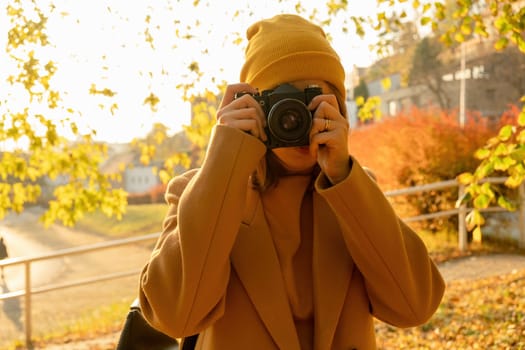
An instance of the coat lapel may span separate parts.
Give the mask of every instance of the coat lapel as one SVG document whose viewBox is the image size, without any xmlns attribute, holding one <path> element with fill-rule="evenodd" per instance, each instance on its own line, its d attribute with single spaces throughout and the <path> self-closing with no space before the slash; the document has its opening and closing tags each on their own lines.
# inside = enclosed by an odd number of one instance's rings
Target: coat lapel
<svg viewBox="0 0 525 350">
<path fill-rule="evenodd" d="M 353 267 L 353 262 L 346 247 L 337 219 L 326 202 L 316 192 L 314 194 L 313 270 L 314 290 L 314 306 L 316 315 L 315 334 L 315 349 L 327 349 L 331 346 L 348 289 Z"/>
<path fill-rule="evenodd" d="M 299 342 L 281 274 L 277 256 L 269 230 L 265 220 L 259 196 L 255 191 L 249 189 L 247 204 L 245 210 L 244 219 L 237 237 L 231 256 L 233 266 L 243 284 L 266 327 L 280 349 L 300 350 Z"/>
</svg>

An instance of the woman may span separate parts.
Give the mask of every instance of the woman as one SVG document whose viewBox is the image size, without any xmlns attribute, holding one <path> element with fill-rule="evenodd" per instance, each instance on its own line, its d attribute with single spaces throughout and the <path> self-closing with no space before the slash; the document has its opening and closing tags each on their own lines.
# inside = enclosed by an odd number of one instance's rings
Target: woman
<svg viewBox="0 0 525 350">
<path fill-rule="evenodd" d="M 145 317 L 155 327 L 173 337 L 185 337 L 199 333 L 196 349 L 375 349 L 374 317 L 399 327 L 419 326 L 430 318 L 440 303 L 444 290 L 444 283 L 420 238 L 399 219 L 375 182 L 348 150 L 349 125 L 345 117 L 344 69 L 321 28 L 296 15 L 281 15 L 255 23 L 249 28 L 245 62 L 240 75 L 241 83 L 228 85 L 217 116 L 217 120 L 202 167 L 188 172 L 171 180 L 166 195 L 169 209 L 163 225 L 163 232 L 141 275 L 140 300 Z M 312 86 L 320 87 L 322 92 L 304 103 L 313 114 L 308 146 L 268 148 L 267 110 L 261 107 L 259 91 L 272 91 L 286 82 L 299 91 Z"/>
</svg>

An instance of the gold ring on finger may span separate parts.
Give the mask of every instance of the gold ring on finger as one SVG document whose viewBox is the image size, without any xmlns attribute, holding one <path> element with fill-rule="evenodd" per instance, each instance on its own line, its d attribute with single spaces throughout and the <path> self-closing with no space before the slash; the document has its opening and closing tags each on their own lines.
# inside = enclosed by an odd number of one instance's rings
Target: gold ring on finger
<svg viewBox="0 0 525 350">
<path fill-rule="evenodd" d="M 329 129 L 331 120 L 329 119 L 325 119 L 324 130 L 322 131 L 328 131 Z"/>
</svg>

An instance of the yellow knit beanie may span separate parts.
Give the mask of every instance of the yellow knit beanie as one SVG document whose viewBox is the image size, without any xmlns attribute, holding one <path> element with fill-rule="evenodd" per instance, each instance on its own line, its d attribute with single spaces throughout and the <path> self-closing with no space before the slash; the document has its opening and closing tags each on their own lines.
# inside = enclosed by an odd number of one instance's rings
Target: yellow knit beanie
<svg viewBox="0 0 525 350">
<path fill-rule="evenodd" d="M 284 14 L 257 22 L 249 27 L 247 31 L 248 44 L 245 53 L 245 62 L 241 70 L 240 77 L 241 82 L 245 82 L 260 90 L 272 89 L 281 84 L 297 80 L 323 80 L 334 86 L 343 114 L 346 112 L 344 107 L 346 93 L 344 84 L 345 78 L 345 73 L 339 57 L 328 41 L 322 28 L 296 15 Z"/>
</svg>

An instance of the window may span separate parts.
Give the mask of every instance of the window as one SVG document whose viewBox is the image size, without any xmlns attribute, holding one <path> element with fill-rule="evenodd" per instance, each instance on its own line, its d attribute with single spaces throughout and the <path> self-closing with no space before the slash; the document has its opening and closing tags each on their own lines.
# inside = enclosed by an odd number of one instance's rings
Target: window
<svg viewBox="0 0 525 350">
<path fill-rule="evenodd" d="M 391 116 L 396 115 L 398 111 L 397 104 L 398 103 L 394 100 L 392 100 L 388 102 L 388 114 Z"/>
</svg>

